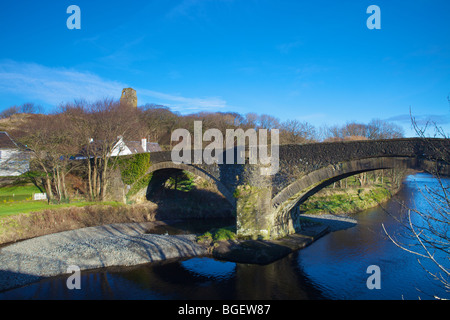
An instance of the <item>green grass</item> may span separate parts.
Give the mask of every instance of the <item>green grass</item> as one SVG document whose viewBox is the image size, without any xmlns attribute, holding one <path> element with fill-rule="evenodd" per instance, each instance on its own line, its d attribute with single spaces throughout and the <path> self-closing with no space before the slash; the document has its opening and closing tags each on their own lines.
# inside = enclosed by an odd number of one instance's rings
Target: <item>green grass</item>
<svg viewBox="0 0 450 320">
<path fill-rule="evenodd" d="M 41 191 L 36 186 L 32 185 L 26 185 L 24 186 L 14 186 L 4 187 L 0 188 L 0 196 L 25 195 L 31 195 L 34 193 L 41 193 Z"/>
<path fill-rule="evenodd" d="M 67 207 L 81 207 L 91 205 L 109 205 L 116 206 L 121 205 L 121 203 L 113 202 L 83 202 L 85 201 L 79 202 L 66 203 L 62 204 L 48 205 L 46 201 L 17 201 L 19 202 L 14 202 L 0 203 L 0 217 L 8 216 L 12 215 L 25 213 L 43 211 L 41 210 L 55 209 Z"/>
<path fill-rule="evenodd" d="M 50 209 L 54 209 L 77 206 L 78 207 L 97 204 L 114 205 L 118 204 L 115 202 L 106 202 L 102 203 L 94 202 L 76 201 L 69 203 L 56 204 L 48 205 L 47 201 L 32 201 L 31 198 L 33 193 L 40 193 L 41 191 L 35 185 L 19 185 L 0 188 L 0 217 L 8 216 L 17 214 L 33 212 Z"/>
<path fill-rule="evenodd" d="M 16 186 L 12 186 L 4 187 L 0 188 L 0 203 L 15 201 L 31 200 L 33 194 L 36 193 L 41 193 L 41 191 L 36 186 L 32 185 L 18 185 Z"/>
<path fill-rule="evenodd" d="M 213 242 L 219 241 L 234 240 L 237 238 L 236 231 L 236 227 L 234 226 L 228 226 L 230 227 L 215 228 L 197 237 L 197 241 L 200 242 Z"/>
<path fill-rule="evenodd" d="M 373 207 L 385 201 L 391 197 L 390 193 L 387 189 L 380 187 L 373 187 L 369 189 L 358 189 L 357 192 L 331 194 L 323 196 L 319 195 L 313 196 L 300 206 L 300 210 L 313 214 L 328 213 L 336 214 L 349 213 L 353 213 Z"/>
</svg>

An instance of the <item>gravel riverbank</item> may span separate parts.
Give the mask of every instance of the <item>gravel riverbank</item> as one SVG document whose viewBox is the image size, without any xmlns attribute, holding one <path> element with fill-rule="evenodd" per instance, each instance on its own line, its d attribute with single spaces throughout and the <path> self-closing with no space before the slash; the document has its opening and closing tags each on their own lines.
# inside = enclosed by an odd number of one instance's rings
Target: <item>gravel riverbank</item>
<svg viewBox="0 0 450 320">
<path fill-rule="evenodd" d="M 67 273 L 68 266 L 75 265 L 82 270 L 102 268 L 112 266 L 129 266 L 162 260 L 203 255 L 207 253 L 206 249 L 197 244 L 195 240 L 195 235 L 161 235 L 144 233 L 152 226 L 152 223 L 134 223 L 130 224 L 116 224 L 69 231 L 43 236 L 9 245 L 0 249 L 0 291 L 3 291 L 37 281 L 41 279 Z"/>
</svg>

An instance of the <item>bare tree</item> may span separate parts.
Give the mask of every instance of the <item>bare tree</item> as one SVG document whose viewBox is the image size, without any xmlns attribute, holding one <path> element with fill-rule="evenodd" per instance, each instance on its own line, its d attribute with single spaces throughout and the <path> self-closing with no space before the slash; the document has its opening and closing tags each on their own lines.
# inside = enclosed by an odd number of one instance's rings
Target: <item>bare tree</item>
<svg viewBox="0 0 450 320">
<path fill-rule="evenodd" d="M 404 136 L 404 132 L 402 128 L 396 124 L 378 119 L 373 119 L 367 126 L 367 138 L 373 140 L 386 139 L 390 139 L 401 138 Z"/>
<path fill-rule="evenodd" d="M 425 272 L 441 285 L 446 291 L 450 293 L 450 238 L 449 234 L 450 224 L 450 182 L 439 175 L 438 165 L 436 162 L 436 168 L 433 173 L 438 187 L 433 187 L 425 186 L 420 192 L 427 205 L 427 208 L 406 208 L 407 212 L 407 217 L 406 222 L 398 220 L 404 227 L 405 232 L 403 235 L 409 239 L 408 243 L 389 233 L 383 224 L 383 229 L 392 242 L 402 249 L 417 256 L 418 260 Z M 428 123 L 422 128 L 419 127 L 414 117 L 412 117 L 412 124 L 418 136 L 422 138 L 427 145 L 432 147 L 446 165 L 450 165 L 449 151 L 440 149 L 425 134 L 427 128 L 431 126 L 435 128 L 435 136 L 440 135 L 444 140 L 449 138 L 435 123 Z M 421 259 L 431 261 L 431 267 L 422 263 Z M 437 300 L 443 298 L 435 295 L 434 295 Z"/>
<path fill-rule="evenodd" d="M 254 128 L 254 129 L 258 128 L 259 124 L 259 119 L 258 121 L 259 116 L 255 113 L 248 113 L 245 115 L 245 119 L 244 121 L 245 125 L 249 128 Z"/>
<path fill-rule="evenodd" d="M 64 107 L 64 112 L 70 119 L 70 126 L 73 134 L 77 136 L 77 144 L 79 148 L 79 154 L 85 164 L 90 200 L 104 201 L 106 195 L 106 191 L 110 180 L 111 172 L 117 161 L 117 157 L 113 157 L 112 153 L 121 138 L 135 139 L 143 134 L 142 124 L 140 120 L 140 110 L 126 105 L 122 105 L 118 102 L 111 100 L 104 100 L 89 104 L 82 102 Z"/>
<path fill-rule="evenodd" d="M 366 124 L 353 121 L 349 122 L 342 126 L 337 125 L 330 127 L 322 128 L 322 134 L 324 141 L 333 141 L 356 140 L 365 140 L 390 139 L 401 138 L 404 136 L 403 129 L 399 126 L 390 122 L 378 119 L 373 119 L 370 123 Z"/>
<path fill-rule="evenodd" d="M 32 113 L 32 114 L 40 112 L 42 108 L 41 106 L 38 106 L 33 103 L 29 102 L 27 102 L 20 106 L 20 113 L 28 113 L 28 114 Z"/>
<path fill-rule="evenodd" d="M 265 129 L 271 130 L 272 129 L 277 129 L 281 126 L 280 125 L 279 119 L 273 116 L 265 114 L 263 114 L 259 116 L 259 124 L 260 128 Z"/>
<path fill-rule="evenodd" d="M 302 122 L 294 119 L 295 120 L 288 120 L 282 123 L 281 125 L 280 140 L 281 144 L 296 144 L 308 142 L 314 140 L 316 133 L 314 126 L 306 122 Z"/>
<path fill-rule="evenodd" d="M 12 106 L 6 109 L 0 113 L 0 119 L 3 119 L 8 118 L 15 114 L 25 113 L 30 114 L 34 114 L 40 112 L 42 108 L 41 106 L 37 106 L 33 103 L 29 102 L 19 106 Z"/>
<path fill-rule="evenodd" d="M 71 156 L 76 152 L 77 147 L 74 143 L 72 132 L 70 130 L 70 124 L 67 117 L 63 114 L 52 114 L 46 116 L 42 115 L 23 125 L 24 135 L 20 138 L 20 142 L 32 153 L 31 164 L 42 171 L 43 183 L 49 201 L 55 200 L 60 202 L 64 199 L 68 199 L 69 197 L 66 186 L 65 177 L 74 167 L 70 161 Z"/>
<path fill-rule="evenodd" d="M 4 119 L 9 118 L 13 115 L 19 113 L 20 113 L 20 107 L 16 106 L 11 106 L 0 113 L 0 119 Z"/>
<path fill-rule="evenodd" d="M 149 104 L 142 107 L 142 112 L 141 116 L 145 126 L 147 130 L 147 135 L 153 141 L 157 142 L 161 145 L 170 145 L 170 137 L 173 130 L 176 129 L 177 124 L 179 125 L 180 118 L 177 114 L 170 111 L 168 107 L 157 105 Z"/>
</svg>

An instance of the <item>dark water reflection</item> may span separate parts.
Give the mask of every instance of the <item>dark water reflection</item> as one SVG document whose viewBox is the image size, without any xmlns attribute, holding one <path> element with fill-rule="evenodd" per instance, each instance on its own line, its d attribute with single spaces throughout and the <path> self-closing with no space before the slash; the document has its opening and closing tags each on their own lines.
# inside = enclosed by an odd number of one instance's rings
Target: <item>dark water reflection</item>
<svg viewBox="0 0 450 320">
<path fill-rule="evenodd" d="M 82 273 L 81 290 L 70 291 L 66 287 L 66 277 L 53 278 L 31 285 L 0 294 L 0 299 L 190 299 L 353 299 L 431 299 L 430 294 L 436 294 L 442 297 L 450 298 L 449 294 L 429 280 L 426 274 L 417 262 L 417 258 L 395 246 L 385 235 L 381 227 L 382 222 L 391 234 L 402 232 L 399 223 L 381 208 L 360 213 L 354 216 L 358 221 L 358 225 L 349 229 L 332 233 L 320 239 L 308 247 L 270 265 L 262 266 L 239 264 L 214 260 L 209 258 L 197 258 L 148 264 L 131 268 L 108 269 Z M 408 205 L 423 206 L 427 205 L 418 191 L 424 184 L 431 185 L 435 182 L 430 175 L 419 174 L 407 178 L 404 188 L 396 198 L 385 206 L 396 218 L 404 218 L 404 212 L 397 201 L 403 201 Z M 369 265 L 378 265 L 381 271 L 381 290 L 369 290 L 366 285 L 366 281 L 369 276 L 366 272 Z"/>
</svg>

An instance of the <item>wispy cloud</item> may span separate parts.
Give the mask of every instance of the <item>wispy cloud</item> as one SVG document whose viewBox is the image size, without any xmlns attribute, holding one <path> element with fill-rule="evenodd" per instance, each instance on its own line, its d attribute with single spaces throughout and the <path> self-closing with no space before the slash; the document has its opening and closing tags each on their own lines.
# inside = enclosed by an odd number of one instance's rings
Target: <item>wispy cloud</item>
<svg viewBox="0 0 450 320">
<path fill-rule="evenodd" d="M 106 98 L 119 98 L 123 88 L 131 86 L 126 83 L 105 79 L 93 73 L 71 69 L 49 67 L 33 63 L 25 63 L 8 60 L 0 60 L 0 93 L 16 95 L 23 99 L 39 102 L 55 106 L 65 102 L 71 102 L 77 99 L 84 99 L 88 101 L 94 101 Z M 181 112 L 185 111 L 208 110 L 212 111 L 226 107 L 226 101 L 219 97 L 186 97 L 179 94 L 171 94 L 135 87 L 138 95 L 139 104 L 152 103 L 162 104 Z"/>
<path fill-rule="evenodd" d="M 429 124 L 444 125 L 450 124 L 450 114 L 437 115 L 435 114 L 424 114 L 422 115 L 413 115 L 413 117 L 417 125 L 422 126 Z M 410 114 L 403 114 L 395 116 L 386 119 L 386 121 L 398 122 L 404 124 L 412 124 L 412 119 Z"/>
<path fill-rule="evenodd" d="M 57 105 L 61 103 L 73 101 L 75 99 L 83 98 L 87 100 L 95 100 L 117 96 L 117 92 L 121 92 L 125 84 L 115 81 L 106 80 L 94 74 L 87 72 L 82 72 L 71 69 L 63 68 L 52 68 L 33 63 L 23 63 L 10 60 L 0 61 L 0 92 L 5 93 L 11 93 L 26 99 L 37 100 L 50 105 Z"/>
<path fill-rule="evenodd" d="M 181 111 L 179 112 L 187 111 L 208 110 L 212 111 L 225 108 L 227 105 L 226 101 L 218 97 L 193 98 L 185 97 L 175 94 L 170 94 L 144 89 L 138 89 L 138 98 L 142 98 L 146 101 L 150 101 L 166 105 L 167 106 L 176 111 Z"/>
</svg>

